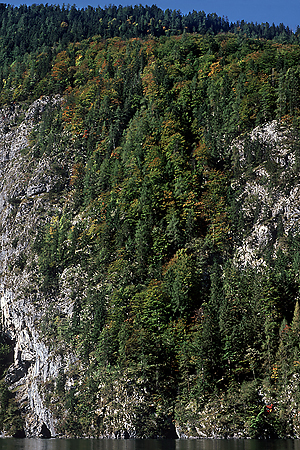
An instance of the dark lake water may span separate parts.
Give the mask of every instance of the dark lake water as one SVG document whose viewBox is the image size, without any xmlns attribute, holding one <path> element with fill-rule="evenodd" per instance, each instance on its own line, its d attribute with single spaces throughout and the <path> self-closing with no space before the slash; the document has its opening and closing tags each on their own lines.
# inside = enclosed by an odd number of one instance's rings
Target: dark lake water
<svg viewBox="0 0 300 450">
<path fill-rule="evenodd" d="M 0 450 L 300 450 L 300 441 L 294 440 L 109 440 L 71 439 L 51 439 L 47 440 L 39 439 L 17 439 L 8 438 L 4 439 L 0 439 Z"/>
</svg>

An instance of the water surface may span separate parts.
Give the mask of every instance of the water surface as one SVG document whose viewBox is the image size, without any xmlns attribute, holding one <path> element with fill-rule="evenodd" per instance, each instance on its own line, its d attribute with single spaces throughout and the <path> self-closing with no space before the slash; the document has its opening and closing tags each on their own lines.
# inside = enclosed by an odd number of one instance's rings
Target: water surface
<svg viewBox="0 0 300 450">
<path fill-rule="evenodd" d="M 109 439 L 105 440 L 81 439 L 19 439 L 8 438 L 4 439 L 0 439 L 0 450 L 300 450 L 300 440 L 241 440 L 208 440 L 206 439 L 200 440 L 113 440 Z"/>
</svg>

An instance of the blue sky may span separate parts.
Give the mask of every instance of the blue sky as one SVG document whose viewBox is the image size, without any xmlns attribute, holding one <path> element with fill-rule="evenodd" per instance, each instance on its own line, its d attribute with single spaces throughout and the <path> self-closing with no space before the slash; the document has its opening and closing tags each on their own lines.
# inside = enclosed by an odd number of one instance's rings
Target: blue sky
<svg viewBox="0 0 300 450">
<path fill-rule="evenodd" d="M 69 3 L 74 4 L 79 8 L 84 8 L 89 5 L 102 7 L 109 4 L 133 5 L 137 4 L 150 5 L 154 3 L 159 7 L 164 10 L 168 8 L 180 10 L 183 14 L 193 10 L 202 11 L 206 13 L 217 13 L 217 15 L 228 17 L 229 21 L 235 22 L 238 20 L 244 20 L 248 22 L 266 22 L 278 24 L 283 23 L 295 31 L 298 24 L 300 27 L 300 0 L 205 0 L 198 1 L 194 0 L 175 0 L 137 1 L 132 2 L 121 0 L 115 2 L 111 0 L 104 2 L 97 0 L 74 0 Z M 25 3 L 29 5 L 33 3 L 47 3 L 38 1 L 28 2 L 24 1 L 19 3 L 9 2 L 15 6 Z M 68 1 L 54 1 L 47 1 L 48 4 L 68 4 Z"/>
</svg>

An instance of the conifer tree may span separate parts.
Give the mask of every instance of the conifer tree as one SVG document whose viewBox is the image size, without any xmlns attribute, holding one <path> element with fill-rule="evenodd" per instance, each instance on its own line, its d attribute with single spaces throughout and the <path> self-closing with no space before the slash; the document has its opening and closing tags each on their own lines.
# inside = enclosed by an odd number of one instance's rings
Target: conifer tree
<svg viewBox="0 0 300 450">
<path fill-rule="evenodd" d="M 214 384 L 217 380 L 222 378 L 221 345 L 221 338 L 219 324 L 219 312 L 221 307 L 224 302 L 224 297 L 221 266 L 219 262 L 215 259 L 210 277 L 211 281 L 211 289 L 210 297 L 206 304 L 203 305 L 203 315 L 204 313 L 203 329 L 201 339 L 201 359 L 203 367 L 203 384 L 205 389 L 211 390 Z"/>
</svg>

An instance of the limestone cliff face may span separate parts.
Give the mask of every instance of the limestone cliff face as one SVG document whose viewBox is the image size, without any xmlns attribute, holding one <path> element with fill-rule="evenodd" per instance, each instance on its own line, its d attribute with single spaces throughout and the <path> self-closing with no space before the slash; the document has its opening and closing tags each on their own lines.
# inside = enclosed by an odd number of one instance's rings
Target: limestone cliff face
<svg viewBox="0 0 300 450">
<path fill-rule="evenodd" d="M 43 111 L 50 103 L 54 105 L 61 100 L 44 98 L 34 102 L 31 106 L 18 106 L 2 109 L 0 113 L 0 275 L 1 304 L 3 328 L 14 344 L 14 361 L 8 371 L 6 378 L 11 388 L 16 389 L 16 395 L 25 423 L 26 436 L 56 436 L 55 424 L 49 411 L 45 406 L 41 386 L 48 378 L 57 376 L 62 364 L 62 357 L 53 354 L 42 338 L 38 324 L 47 306 L 39 292 L 35 257 L 30 250 L 31 245 L 38 233 L 41 225 L 51 217 L 51 211 L 58 206 L 52 193 L 59 177 L 52 169 L 53 161 L 45 156 L 35 160 L 32 152 L 28 152 L 28 140 L 31 132 L 38 122 Z"/>
<path fill-rule="evenodd" d="M 248 143 L 245 138 L 237 140 L 233 145 L 233 153 L 238 161 L 241 171 L 240 175 L 232 184 L 232 189 L 239 206 L 238 210 L 243 226 L 241 236 L 233 236 L 235 243 L 235 256 L 237 263 L 243 266 L 249 264 L 253 266 L 265 266 L 263 257 L 269 245 L 274 245 L 275 252 L 280 246 L 284 251 L 285 245 L 285 238 L 290 234 L 299 233 L 300 203 L 299 160 L 299 152 L 297 140 L 287 128 L 275 121 L 274 121 L 263 126 L 255 129 L 247 137 Z M 265 157 L 255 165 L 255 169 L 250 174 L 247 170 L 248 162 L 246 157 L 255 159 L 255 145 L 265 148 Z"/>
</svg>

